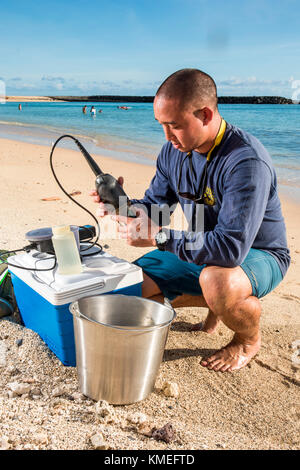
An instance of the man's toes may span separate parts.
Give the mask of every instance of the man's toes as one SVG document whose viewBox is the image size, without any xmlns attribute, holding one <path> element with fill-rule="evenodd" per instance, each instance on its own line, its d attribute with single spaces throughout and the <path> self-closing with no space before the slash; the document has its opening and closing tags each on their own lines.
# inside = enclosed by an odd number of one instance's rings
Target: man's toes
<svg viewBox="0 0 300 470">
<path fill-rule="evenodd" d="M 210 357 L 209 357 L 207 358 L 206 358 L 200 362 L 200 364 L 206 367 L 210 365 L 210 363 L 214 360 Z"/>
<path fill-rule="evenodd" d="M 230 371 L 231 367 L 230 364 L 225 364 L 219 369 L 221 372 Z"/>
<path fill-rule="evenodd" d="M 210 369 L 218 370 L 218 365 L 220 368 L 223 364 L 223 361 L 219 360 L 221 359 L 217 359 L 213 361 L 208 364 L 207 368 Z"/>
<path fill-rule="evenodd" d="M 223 369 L 224 365 L 224 361 L 222 360 L 218 360 L 217 362 L 216 360 L 212 368 L 215 371 L 221 371 Z"/>
<path fill-rule="evenodd" d="M 205 367 L 211 366 L 210 365 L 211 363 L 210 358 L 205 358 L 204 360 L 200 361 L 200 364 Z"/>
</svg>

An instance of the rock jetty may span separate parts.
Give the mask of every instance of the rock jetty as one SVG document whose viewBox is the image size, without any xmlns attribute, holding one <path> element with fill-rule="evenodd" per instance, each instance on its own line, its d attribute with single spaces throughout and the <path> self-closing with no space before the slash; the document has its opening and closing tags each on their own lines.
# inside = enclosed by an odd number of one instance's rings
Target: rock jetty
<svg viewBox="0 0 300 470">
<path fill-rule="evenodd" d="M 128 96 L 106 95 L 93 95 L 89 96 L 52 96 L 46 97 L 52 100 L 58 101 L 87 102 L 141 102 L 150 103 L 154 101 L 154 96 Z M 222 96 L 218 98 L 219 104 L 293 104 L 293 100 L 284 97 L 274 96 Z"/>
</svg>

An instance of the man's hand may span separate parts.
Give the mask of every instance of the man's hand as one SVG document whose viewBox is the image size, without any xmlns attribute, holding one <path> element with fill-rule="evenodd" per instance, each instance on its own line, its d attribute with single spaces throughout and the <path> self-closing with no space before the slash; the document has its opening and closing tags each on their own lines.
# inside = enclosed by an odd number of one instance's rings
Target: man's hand
<svg viewBox="0 0 300 470">
<path fill-rule="evenodd" d="M 124 216 L 116 215 L 111 216 L 112 220 L 119 222 L 118 230 L 121 239 L 126 239 L 129 245 L 139 247 L 156 246 L 155 236 L 161 228 L 153 222 L 143 210 L 136 210 L 137 218 L 132 218 Z"/>
<path fill-rule="evenodd" d="M 96 190 L 92 190 L 89 194 L 92 198 L 93 197 L 94 202 L 99 204 L 99 206 L 97 210 L 96 211 L 96 215 L 101 218 L 109 214 L 108 208 L 107 207 L 101 200 L 99 195 Z M 124 178 L 121 176 L 120 176 L 117 181 L 123 187 L 124 182 Z"/>
<path fill-rule="evenodd" d="M 126 239 L 129 245 L 140 247 L 152 246 L 156 246 L 155 236 L 161 228 L 153 222 L 143 210 L 139 209 L 135 211 L 138 217 L 134 218 L 118 215 L 112 215 L 111 219 L 118 222 L 117 230 L 121 239 Z M 101 218 L 109 214 L 108 208 L 101 200 L 96 190 L 92 190 L 89 194 L 98 205 L 96 212 L 96 215 Z M 124 183 L 124 179 L 121 175 L 118 179 L 118 182 L 122 187 Z M 133 205 L 130 209 L 134 209 Z"/>
</svg>

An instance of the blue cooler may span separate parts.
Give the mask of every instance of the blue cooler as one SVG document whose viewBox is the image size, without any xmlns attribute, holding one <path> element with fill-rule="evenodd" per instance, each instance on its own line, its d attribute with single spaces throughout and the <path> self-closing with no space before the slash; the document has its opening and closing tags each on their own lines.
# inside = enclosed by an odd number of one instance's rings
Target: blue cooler
<svg viewBox="0 0 300 470">
<path fill-rule="evenodd" d="M 22 319 L 26 327 L 37 332 L 62 363 L 67 366 L 76 366 L 75 346 L 73 326 L 73 318 L 69 310 L 70 303 L 83 297 L 104 294 L 120 294 L 141 296 L 141 288 L 143 277 L 141 268 L 104 252 L 92 255 L 96 248 L 92 248 L 85 252 L 91 255 L 83 258 L 83 272 L 78 275 L 59 275 L 56 268 L 46 271 L 37 271 L 25 270 L 14 267 L 9 267 L 15 295 Z M 49 259 L 50 255 L 33 250 L 30 252 L 9 257 L 7 261 L 13 264 L 31 269 L 39 269 L 52 268 L 55 259 Z"/>
</svg>

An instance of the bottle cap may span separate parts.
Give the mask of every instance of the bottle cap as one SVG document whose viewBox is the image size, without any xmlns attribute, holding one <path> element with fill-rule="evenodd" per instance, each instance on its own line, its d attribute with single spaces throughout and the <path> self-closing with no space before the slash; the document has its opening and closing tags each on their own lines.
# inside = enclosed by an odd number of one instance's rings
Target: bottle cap
<svg viewBox="0 0 300 470">
<path fill-rule="evenodd" d="M 56 226 L 52 227 L 52 231 L 54 236 L 59 236 L 64 235 L 70 233 L 70 226 L 68 225 L 63 225 L 59 226 Z"/>
</svg>

